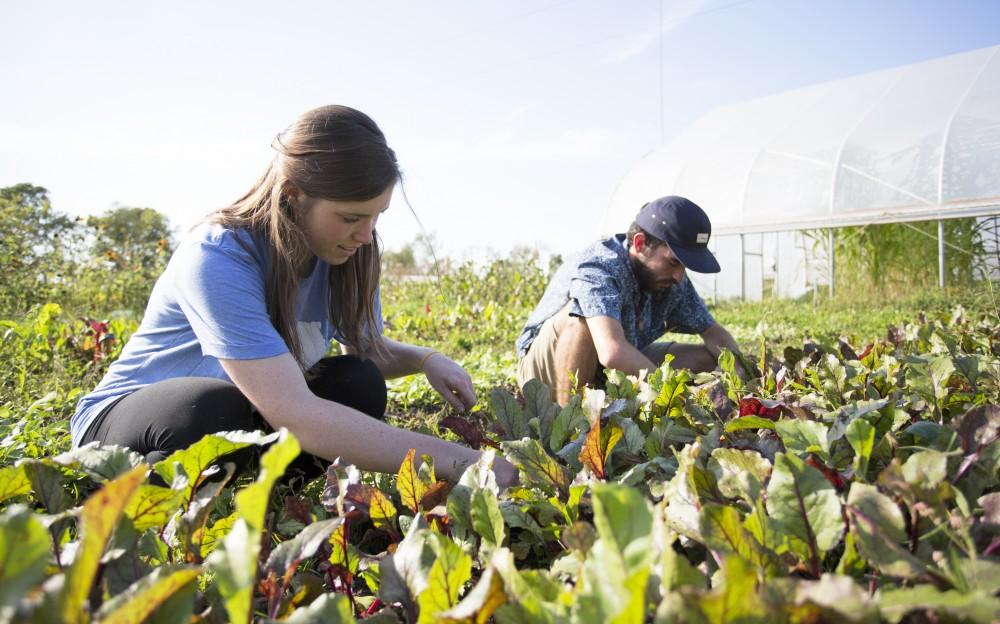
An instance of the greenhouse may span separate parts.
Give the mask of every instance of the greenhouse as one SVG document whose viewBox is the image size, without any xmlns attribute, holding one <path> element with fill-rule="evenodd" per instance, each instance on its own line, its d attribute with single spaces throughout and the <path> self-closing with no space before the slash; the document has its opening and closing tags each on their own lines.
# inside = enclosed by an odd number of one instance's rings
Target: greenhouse
<svg viewBox="0 0 1000 624">
<path fill-rule="evenodd" d="M 603 233 L 623 231 L 641 204 L 661 195 L 676 194 L 690 197 L 707 211 L 713 222 L 712 246 L 724 270 L 716 276 L 692 275 L 701 292 L 708 298 L 780 296 L 796 297 L 821 288 L 831 288 L 837 259 L 829 251 L 839 226 L 938 220 L 938 257 L 926 261 L 937 262 L 942 286 L 948 254 L 969 253 L 944 239 L 943 219 L 974 217 L 994 231 L 1000 211 L 1000 45 L 817 85 L 716 109 L 686 128 L 671 142 L 645 156 L 622 181 L 613 196 L 602 227 Z"/>
</svg>

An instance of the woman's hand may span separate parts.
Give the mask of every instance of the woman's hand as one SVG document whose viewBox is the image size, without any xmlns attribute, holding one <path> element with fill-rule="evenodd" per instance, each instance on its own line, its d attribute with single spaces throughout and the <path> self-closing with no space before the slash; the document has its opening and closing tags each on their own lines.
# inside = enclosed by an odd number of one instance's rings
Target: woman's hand
<svg viewBox="0 0 1000 624">
<path fill-rule="evenodd" d="M 457 412 L 465 414 L 476 404 L 477 400 L 470 376 L 462 367 L 452 360 L 437 351 L 427 357 L 423 365 L 423 370 L 428 381 Z"/>
</svg>

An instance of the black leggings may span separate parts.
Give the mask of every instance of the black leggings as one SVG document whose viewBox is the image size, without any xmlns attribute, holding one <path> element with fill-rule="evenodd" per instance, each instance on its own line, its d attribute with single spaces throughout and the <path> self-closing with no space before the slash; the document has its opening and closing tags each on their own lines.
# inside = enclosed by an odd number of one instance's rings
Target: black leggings
<svg viewBox="0 0 1000 624">
<path fill-rule="evenodd" d="M 82 438 L 81 444 L 98 441 L 127 447 L 143 455 L 148 463 L 158 462 L 175 451 L 189 446 L 207 434 L 235 430 L 273 430 L 252 406 L 248 399 L 231 383 L 215 378 L 181 377 L 161 381 L 142 388 L 118 400 L 99 414 Z M 387 391 L 384 377 L 371 360 L 363 360 L 351 354 L 322 359 L 309 372 L 308 388 L 318 397 L 349 406 L 378 419 L 383 419 L 387 401 Z M 330 463 L 303 452 L 290 469 L 307 477 L 320 475 Z M 253 457 L 247 453 L 234 453 L 226 460 L 235 460 L 240 471 L 246 470 Z"/>
</svg>

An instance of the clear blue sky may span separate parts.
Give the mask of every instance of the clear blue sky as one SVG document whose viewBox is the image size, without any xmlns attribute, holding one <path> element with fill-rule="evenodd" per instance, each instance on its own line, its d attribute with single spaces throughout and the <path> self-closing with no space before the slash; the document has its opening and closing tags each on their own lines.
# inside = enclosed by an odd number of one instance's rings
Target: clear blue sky
<svg viewBox="0 0 1000 624">
<path fill-rule="evenodd" d="M 1000 43 L 1000 2 L 889 0 L 662 0 L 662 26 L 658 0 L 620 2 L 585 0 L 446 2 L 327 2 L 17 2 L 1 9 L 0 70 L 5 91 L 0 99 L 0 187 L 26 181 L 49 188 L 56 208 L 75 214 L 99 213 L 115 205 L 150 206 L 167 214 L 175 226 L 185 228 L 209 211 L 235 199 L 256 179 L 272 155 L 269 141 L 298 113 L 321 104 L 342 102 L 367 112 L 380 124 L 403 164 L 410 201 L 444 254 L 472 258 L 522 245 L 565 254 L 595 238 L 612 192 L 627 171 L 646 153 L 665 139 L 717 106 L 839 78 Z M 387 246 L 397 248 L 415 237 L 419 229 L 404 204 L 396 200 L 379 227 Z M 665 105 L 660 108 L 660 28 Z"/>
</svg>

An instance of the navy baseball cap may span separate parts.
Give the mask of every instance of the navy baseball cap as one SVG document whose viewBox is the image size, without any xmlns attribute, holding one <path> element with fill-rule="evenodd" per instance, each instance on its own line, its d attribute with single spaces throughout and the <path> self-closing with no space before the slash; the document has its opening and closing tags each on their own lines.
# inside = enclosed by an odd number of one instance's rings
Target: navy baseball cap
<svg viewBox="0 0 1000 624">
<path fill-rule="evenodd" d="M 718 273 L 721 269 L 717 260 L 708 248 L 711 232 L 711 223 L 705 212 L 693 202 L 681 196 L 666 196 L 643 205 L 634 222 L 651 235 L 667 243 L 674 254 L 687 269 L 700 273 Z"/>
</svg>

